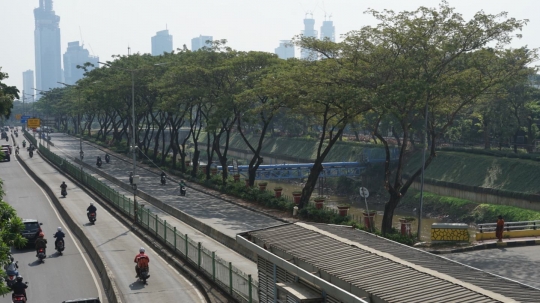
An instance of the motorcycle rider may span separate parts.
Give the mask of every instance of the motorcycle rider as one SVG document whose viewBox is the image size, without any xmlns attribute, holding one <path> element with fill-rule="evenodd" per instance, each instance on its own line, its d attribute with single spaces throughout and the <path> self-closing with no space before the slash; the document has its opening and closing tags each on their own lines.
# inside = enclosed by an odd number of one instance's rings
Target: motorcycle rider
<svg viewBox="0 0 540 303">
<path fill-rule="evenodd" d="M 96 164 L 97 166 L 101 166 L 102 162 L 102 161 L 100 156 L 97 156 Z"/>
<path fill-rule="evenodd" d="M 7 276 L 8 275 L 14 275 L 18 276 L 18 264 L 14 261 L 14 257 L 12 255 L 10 258 L 11 263 L 7 264 L 5 268 Z"/>
<path fill-rule="evenodd" d="M 22 145 L 23 143 L 23 149 L 26 145 L 26 140 L 23 140 Z"/>
<path fill-rule="evenodd" d="M 65 190 L 66 194 L 67 196 L 67 189 L 66 191 L 67 187 L 67 184 L 66 186 L 65 182 L 64 180 L 60 186 L 62 192 L 64 192 Z"/>
<path fill-rule="evenodd" d="M 106 162 L 109 163 L 110 161 L 110 155 L 106 153 L 105 158 Z"/>
<path fill-rule="evenodd" d="M 130 172 L 129 177 L 129 181 L 130 185 L 133 185 L 133 172 Z"/>
<path fill-rule="evenodd" d="M 23 283 L 23 277 L 20 275 L 18 275 L 16 281 L 16 283 L 12 285 L 11 289 L 13 290 L 12 299 L 16 298 L 15 297 L 15 295 L 24 295 L 25 299 L 26 302 L 28 298 L 26 292 L 26 288 L 29 286 L 25 283 Z"/>
<path fill-rule="evenodd" d="M 19 155 L 19 147 L 17 144 L 16 149 L 16 155 Z"/>
<path fill-rule="evenodd" d="M 36 253 L 36 257 L 38 256 L 38 252 L 40 248 L 43 248 L 46 252 L 47 243 L 47 239 L 46 241 L 45 236 L 43 232 L 40 232 L 38 236 L 38 238 L 35 243 Z"/>
<path fill-rule="evenodd" d="M 136 264 L 135 268 L 136 272 L 136 278 L 138 278 L 140 274 L 140 269 L 144 268 L 148 268 L 149 270 L 149 263 L 150 261 L 148 255 L 145 254 L 145 250 L 142 246 L 139 250 L 139 254 L 137 254 L 134 260 L 134 261 Z M 150 277 L 150 275 L 147 276 Z"/>
<path fill-rule="evenodd" d="M 166 178 L 165 180 L 166 176 L 166 175 L 163 171 L 160 176 L 161 176 L 161 180 L 160 178 L 162 184 L 165 184 L 166 182 Z"/>
<path fill-rule="evenodd" d="M 185 195 L 186 193 L 186 189 L 187 187 L 185 182 L 182 178 L 182 180 L 180 180 L 180 195 Z"/>
<path fill-rule="evenodd" d="M 94 205 L 92 201 L 87 209 L 87 216 L 90 221 L 90 214 L 92 213 L 96 213 L 97 209 Z"/>
<path fill-rule="evenodd" d="M 60 241 L 64 242 L 64 246 L 65 248 L 65 244 L 64 240 L 65 236 L 65 233 L 62 232 L 62 228 L 58 226 L 57 231 L 54 236 L 56 238 L 55 243 L 55 248 L 58 248 L 58 244 Z"/>
</svg>

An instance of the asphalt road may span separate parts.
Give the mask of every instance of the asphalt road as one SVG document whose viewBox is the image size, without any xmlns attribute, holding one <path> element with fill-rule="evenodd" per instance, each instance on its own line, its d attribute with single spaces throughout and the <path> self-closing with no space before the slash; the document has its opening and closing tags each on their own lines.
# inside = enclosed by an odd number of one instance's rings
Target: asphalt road
<svg viewBox="0 0 540 303">
<path fill-rule="evenodd" d="M 29 282 L 28 294 L 29 302 L 39 298 L 47 298 L 46 302 L 59 302 L 72 299 L 103 296 L 98 275 L 94 273 L 91 261 L 87 257 L 81 245 L 72 237 L 45 194 L 37 184 L 26 173 L 13 156 L 11 162 L 0 162 L 0 177 L 3 181 L 3 187 L 6 194 L 4 199 L 17 210 L 18 216 L 28 219 L 37 219 L 43 223 L 42 227 L 48 241 L 47 256 L 44 263 L 38 262 L 34 248 L 30 247 L 23 249 L 12 249 L 13 254 L 19 265 L 19 271 L 25 281 Z M 66 235 L 66 248 L 62 256 L 57 255 L 54 249 L 54 240 L 53 236 L 58 226 L 62 226 Z M 0 297 L 0 302 L 11 302 L 11 296 Z"/>
<path fill-rule="evenodd" d="M 95 225 L 89 224 L 86 215 L 86 209 L 93 200 L 79 187 L 49 165 L 37 154 L 31 160 L 26 153 L 22 155 L 24 160 L 37 175 L 41 177 L 48 186 L 60 194 L 59 184 L 66 180 L 68 195 L 65 199 L 61 198 L 59 200 L 70 215 L 83 229 L 88 238 L 92 241 L 115 277 L 116 284 L 124 302 L 144 303 L 149 302 L 204 302 L 204 298 L 197 288 L 188 280 L 161 258 L 158 252 L 154 251 L 145 245 L 143 241 L 132 233 L 129 227 L 125 226 L 95 203 L 98 209 L 97 214 L 97 221 Z M 150 278 L 147 286 L 135 278 L 134 264 L 133 260 L 140 246 L 146 247 L 146 252 L 150 258 Z"/>
<path fill-rule="evenodd" d="M 535 287 L 540 289 L 540 269 L 538 265 L 540 262 L 540 246 L 527 246 L 521 247 L 481 250 L 471 252 L 443 255 L 447 258 L 491 273 Z"/>
<path fill-rule="evenodd" d="M 138 168 L 136 174 L 140 176 L 139 189 L 156 198 L 196 218 L 200 221 L 219 230 L 223 233 L 233 238 L 239 233 L 248 231 L 261 229 L 284 224 L 280 221 L 259 213 L 251 211 L 207 194 L 188 188 L 187 196 L 183 197 L 178 196 L 179 188 L 177 184 L 160 185 L 160 176 L 149 171 Z M 84 162 L 95 167 L 97 156 L 101 156 L 103 163 L 101 169 L 108 174 L 124 182 L 129 184 L 129 172 L 133 170 L 131 164 L 113 157 L 109 164 L 105 163 L 105 152 L 83 142 Z M 66 156 L 72 159 L 79 156 L 79 140 L 61 133 L 51 134 L 52 142 L 56 145 L 50 149 L 61 156 Z"/>
</svg>

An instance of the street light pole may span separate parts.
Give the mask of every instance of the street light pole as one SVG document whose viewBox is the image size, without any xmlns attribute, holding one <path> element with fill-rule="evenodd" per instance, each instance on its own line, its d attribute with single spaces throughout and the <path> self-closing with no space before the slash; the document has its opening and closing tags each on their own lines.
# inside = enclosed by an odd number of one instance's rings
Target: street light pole
<svg viewBox="0 0 540 303">
<path fill-rule="evenodd" d="M 417 237 L 420 242 L 421 239 L 421 229 L 423 210 L 423 202 L 424 186 L 425 164 L 426 151 L 428 147 L 428 137 L 427 133 L 428 129 L 428 106 L 427 101 L 426 99 L 425 108 L 425 125 L 424 146 L 422 156 L 421 180 L 420 195 L 420 205 L 418 218 L 418 222 Z"/>
</svg>

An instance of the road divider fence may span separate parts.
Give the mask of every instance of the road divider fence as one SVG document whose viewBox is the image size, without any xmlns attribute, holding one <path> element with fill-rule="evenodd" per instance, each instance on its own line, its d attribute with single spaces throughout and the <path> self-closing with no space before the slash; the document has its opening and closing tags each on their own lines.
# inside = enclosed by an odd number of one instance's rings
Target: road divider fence
<svg viewBox="0 0 540 303">
<path fill-rule="evenodd" d="M 172 249 L 180 257 L 186 260 L 217 284 L 223 291 L 227 292 L 241 302 L 258 303 L 258 281 L 254 279 L 237 268 L 231 263 L 219 257 L 216 253 L 205 248 L 201 243 L 191 240 L 188 234 L 183 234 L 174 227 L 145 207 L 138 207 L 136 220 L 145 229 Z M 135 220 L 135 207 L 132 199 L 126 197 L 65 159 L 52 152 L 40 143 L 39 150 L 41 154 L 68 174 L 103 197 L 117 209 Z M 35 138 L 25 132 L 31 142 L 36 142 Z"/>
</svg>

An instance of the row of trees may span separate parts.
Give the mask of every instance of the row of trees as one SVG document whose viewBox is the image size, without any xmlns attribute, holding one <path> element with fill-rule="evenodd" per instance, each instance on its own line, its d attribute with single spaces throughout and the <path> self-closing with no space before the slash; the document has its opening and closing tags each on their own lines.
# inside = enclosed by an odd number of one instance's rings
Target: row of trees
<svg viewBox="0 0 540 303">
<path fill-rule="evenodd" d="M 0 65 L 0 117 L 5 118 L 9 118 L 11 114 L 12 109 L 14 100 L 19 98 L 19 90 L 14 86 L 9 86 L 2 81 L 10 77 L 7 73 L 3 72 Z"/>
<path fill-rule="evenodd" d="M 186 171 L 185 163 L 189 141 L 194 147 L 192 174 L 196 175 L 202 143 L 206 146 L 207 178 L 214 156 L 224 168 L 229 162 L 228 151 L 231 134 L 236 131 L 253 153 L 249 163 L 249 183 L 254 185 L 256 168 L 264 161 L 260 153 L 266 137 L 275 133 L 301 134 L 311 128 L 318 133 L 318 146 L 313 168 L 304 187 L 300 207 L 306 205 L 321 171 L 323 161 L 345 130 L 352 127 L 368 130 L 385 147 L 387 160 L 385 165 L 384 183 L 389 195 L 383 220 L 382 233 L 390 232 L 394 210 L 420 173 L 420 168 L 406 180 L 401 175 L 415 134 L 423 133 L 426 114 L 429 152 L 425 163 L 427 167 L 436 155 L 434 143 L 459 131 L 466 133 L 465 121 L 474 119 L 492 127 L 500 112 L 500 107 L 517 107 L 521 127 L 526 126 L 535 131 L 534 119 L 521 119 L 523 110 L 532 108 L 523 101 L 525 95 L 532 100 L 536 98 L 527 81 L 535 71 L 528 66 L 537 59 L 537 51 L 525 48 L 511 49 L 507 47 L 516 33 L 527 21 L 508 18 L 505 14 L 491 15 L 480 12 L 468 21 L 443 1 L 438 8 L 421 7 L 417 10 L 397 13 L 390 11 L 367 11 L 380 21 L 377 26 L 366 26 L 343 36 L 343 42 L 336 43 L 298 36 L 294 40 L 295 44 L 312 52 L 314 60 L 281 60 L 269 53 L 236 51 L 226 46 L 225 41 L 217 41 L 209 48 L 194 52 L 183 49 L 175 53 L 154 57 L 147 55 L 116 56 L 109 65 L 91 71 L 73 87 L 54 89 L 45 94 L 37 104 L 43 113 L 56 117 L 63 128 L 76 125 L 90 134 L 92 122 L 99 124 L 98 138 L 113 144 L 127 138 L 127 146 L 131 145 L 130 129 L 134 122 L 137 130 L 136 144 L 141 152 L 152 155 L 154 161 L 164 163 L 166 155 L 171 155 L 173 167 Z M 384 132 L 389 125 L 397 135 L 399 146 L 399 159 L 393 164 L 390 160 L 390 144 Z M 135 121 L 131 121 L 132 95 L 131 75 L 134 79 L 135 97 Z M 207 132 L 206 142 L 199 142 L 201 131 Z M 189 129 L 188 134 L 180 137 L 181 129 Z M 227 180 L 228 171 L 223 170 L 223 183 Z"/>
</svg>

